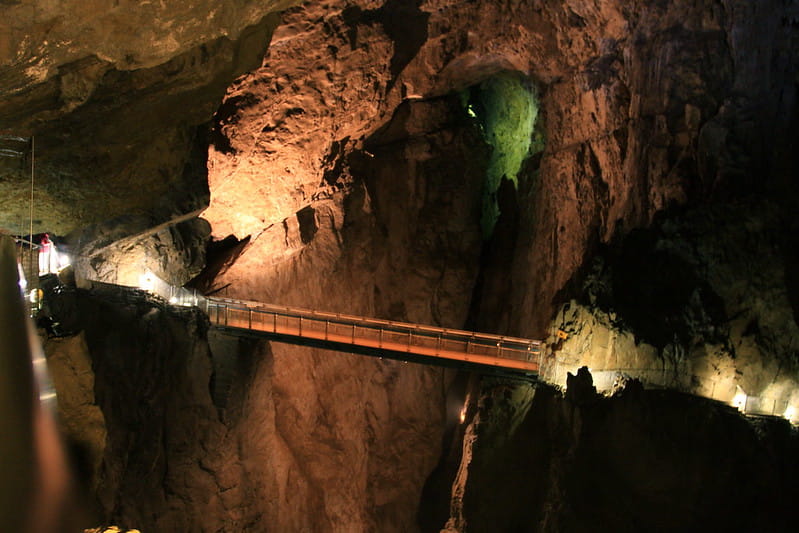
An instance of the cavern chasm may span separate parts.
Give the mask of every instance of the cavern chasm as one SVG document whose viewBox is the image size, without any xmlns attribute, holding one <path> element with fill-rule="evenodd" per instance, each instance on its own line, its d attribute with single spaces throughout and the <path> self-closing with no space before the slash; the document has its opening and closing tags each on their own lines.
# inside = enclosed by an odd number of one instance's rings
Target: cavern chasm
<svg viewBox="0 0 799 533">
<path fill-rule="evenodd" d="M 388 0 L 266 1 L 0 0 L 0 230 L 16 238 L 22 270 L 44 298 L 30 306 L 56 398 L 55 417 L 71 478 L 65 495 L 48 503 L 35 484 L 17 486 L 21 462 L 47 472 L 22 446 L 30 403 L 12 394 L 15 367 L 1 363 L 0 409 L 3 416 L 0 530 L 103 531 L 112 525 L 149 532 L 794 531 L 799 464 L 799 360 L 799 0 L 585 0 Z M 154 295 L 153 280 L 195 298 L 257 302 L 541 342 L 534 375 L 517 376 L 329 349 L 230 335 L 206 308 Z M 57 275 L 34 266 L 46 232 L 71 264 Z M 1 309 L 4 359 L 24 336 Z M 2 286 L 4 299 L 20 292 Z"/>
</svg>

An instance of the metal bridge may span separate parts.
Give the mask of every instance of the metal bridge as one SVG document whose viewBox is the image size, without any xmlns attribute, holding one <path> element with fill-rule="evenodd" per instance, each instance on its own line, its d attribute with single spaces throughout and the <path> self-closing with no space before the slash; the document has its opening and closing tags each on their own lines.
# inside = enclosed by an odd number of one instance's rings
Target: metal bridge
<svg viewBox="0 0 799 533">
<path fill-rule="evenodd" d="M 538 375 L 541 362 L 541 345 L 539 341 L 347 315 L 286 307 L 248 301 L 208 297 L 189 302 L 207 311 L 212 326 L 235 335 L 263 337 L 277 341 L 400 360 L 472 369 L 487 372 L 534 377 Z"/>
</svg>

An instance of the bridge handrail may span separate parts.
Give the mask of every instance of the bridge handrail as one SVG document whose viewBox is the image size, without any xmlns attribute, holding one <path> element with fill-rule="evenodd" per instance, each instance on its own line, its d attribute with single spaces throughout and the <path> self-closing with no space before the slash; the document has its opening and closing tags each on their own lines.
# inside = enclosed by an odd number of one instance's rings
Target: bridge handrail
<svg viewBox="0 0 799 533">
<path fill-rule="evenodd" d="M 251 311 L 314 320 L 325 320 L 334 321 L 343 325 L 349 325 L 353 324 L 382 329 L 389 327 L 403 332 L 424 333 L 436 335 L 442 335 L 449 339 L 476 342 L 488 342 L 495 346 L 499 343 L 509 349 L 514 349 L 507 345 L 524 346 L 535 354 L 540 350 L 541 342 L 533 340 L 514 337 L 473 332 L 462 330 L 409 323 L 314 310 L 243 300 L 212 297 L 207 297 L 206 301 L 209 306 L 214 305 L 247 312 Z"/>
</svg>

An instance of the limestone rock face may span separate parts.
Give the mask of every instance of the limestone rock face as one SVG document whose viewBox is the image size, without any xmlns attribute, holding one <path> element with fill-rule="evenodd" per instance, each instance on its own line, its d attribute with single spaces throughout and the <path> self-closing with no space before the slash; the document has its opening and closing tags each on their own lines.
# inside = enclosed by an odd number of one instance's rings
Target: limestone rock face
<svg viewBox="0 0 799 533">
<path fill-rule="evenodd" d="M 663 219 L 647 230 L 638 231 L 596 257 L 579 298 L 563 306 L 552 325 L 569 336 L 556 342 L 554 328 L 550 339 L 551 363 L 560 362 L 557 372 L 550 375 L 554 382 L 563 384 L 565 373 L 584 363 L 596 371 L 619 371 L 658 386 L 670 386 L 730 403 L 738 393 L 760 398 L 779 416 L 799 401 L 799 328 L 793 308 L 796 293 L 790 280 L 792 245 L 788 235 L 795 234 L 795 223 L 770 202 L 759 199 L 708 206 Z"/>
<path fill-rule="evenodd" d="M 21 91 L 34 83 L 41 82 L 54 75 L 60 67 L 93 55 L 123 71 L 156 66 L 194 47 L 222 36 L 236 36 L 247 27 L 259 22 L 266 12 L 278 11 L 290 4 L 285 1 L 256 2 L 242 1 L 216 5 L 210 2 L 143 2 L 96 0 L 79 4 L 17 1 L 3 1 L 5 31 L 0 49 L 0 64 L 5 69 L 4 78 L 10 92 Z"/>
<path fill-rule="evenodd" d="M 337 165 L 349 151 L 361 149 L 371 133 L 387 123 L 401 101 L 431 98 L 473 85 L 505 69 L 528 75 L 539 87 L 546 149 L 539 161 L 523 170 L 518 193 L 520 230 L 502 272 L 510 272 L 515 286 L 498 318 L 483 321 L 489 328 L 533 336 L 542 335 L 553 311 L 553 298 L 583 263 L 586 252 L 621 231 L 649 223 L 654 214 L 671 205 L 722 197 L 758 184 L 769 190 L 784 188 L 788 175 L 781 171 L 762 180 L 752 180 L 763 168 L 776 167 L 795 104 L 793 78 L 798 66 L 782 51 L 794 47 L 792 24 L 794 6 L 665 3 L 630 6 L 605 1 L 578 5 L 560 2 L 513 2 L 501 8 L 489 2 L 468 3 L 432 2 L 416 5 L 332 2 L 321 4 L 309 3 L 286 14 L 262 67 L 233 84 L 217 117 L 209 159 L 210 208 L 204 213 L 217 237 L 254 235 L 287 218 L 344 181 Z M 772 126 L 785 133 L 775 135 L 775 152 L 748 140 L 762 137 Z M 762 54 L 749 54 L 751 38 L 762 42 Z M 775 82 L 766 87 L 763 72 Z"/>
<path fill-rule="evenodd" d="M 52 376 L 57 393 L 60 427 L 69 440 L 80 447 L 85 456 L 84 468 L 88 468 L 90 472 L 82 472 L 83 475 L 89 474 L 89 479 L 96 482 L 100 479 L 99 475 L 106 446 L 107 428 L 103 413 L 95 400 L 95 376 L 92 366 L 92 362 L 85 339 L 81 334 L 69 338 L 48 340 L 44 347 L 46 353 L 50 355 L 47 362 L 49 371 Z"/>
<path fill-rule="evenodd" d="M 172 286 L 180 287 L 201 272 L 205 265 L 205 247 L 210 230 L 207 222 L 193 216 L 182 222 L 159 225 L 137 234 L 128 235 L 136 225 L 129 220 L 122 226 L 113 221 L 109 224 L 95 226 L 91 232 L 84 232 L 84 236 L 89 235 L 89 245 L 77 247 L 80 254 L 73 258 L 75 268 L 81 278 L 129 286 L 140 286 L 140 277 L 148 271 Z"/>
<path fill-rule="evenodd" d="M 61 234 L 122 215 L 147 215 L 155 225 L 205 206 L 208 200 L 203 156 L 200 171 L 193 165 L 191 148 L 198 137 L 197 126 L 207 121 L 218 105 L 225 87 L 239 74 L 258 64 L 278 19 L 274 14 L 290 2 L 156 2 L 100 1 L 78 2 L 3 2 L 0 31 L 0 131 L 24 138 L 34 137 L 34 146 L 22 149 L 23 159 L 4 166 L 0 225 L 21 234 L 27 227 L 31 165 L 35 172 L 34 232 L 50 231 Z"/>
<path fill-rule="evenodd" d="M 486 387 L 477 413 L 466 430 L 463 467 L 454 488 L 453 515 L 444 531 L 612 531 L 645 529 L 654 531 L 727 529 L 789 531 L 792 523 L 789 501 L 785 497 L 799 466 L 796 461 L 797 435 L 785 420 L 750 422 L 741 419 L 733 408 L 709 401 L 704 402 L 670 391 L 645 391 L 633 384 L 613 398 L 581 396 L 579 402 L 548 387 L 531 387 L 492 384 Z M 747 501 L 747 512 L 739 512 L 741 501 Z"/>
<path fill-rule="evenodd" d="M 359 172 L 365 179 L 330 194 L 256 236 L 235 263 L 217 281 L 227 296 L 276 302 L 332 311 L 460 327 L 466 319 L 480 252 L 479 203 L 485 155 L 474 125 L 460 117 L 458 99 L 443 98 L 428 102 L 412 103 L 392 121 L 391 135 L 376 135 L 370 140 L 369 154 L 354 154 L 339 164 L 345 173 Z M 277 477 L 278 483 L 259 487 L 265 496 L 288 502 L 288 506 L 276 502 L 263 509 L 264 518 L 279 530 L 318 529 L 408 531 L 416 528 L 416 513 L 425 480 L 436 464 L 446 423 L 445 398 L 451 377 L 440 369 L 272 343 L 268 361 L 249 385 L 244 439 L 249 453 L 265 459 L 257 462 L 266 479 Z"/>
<path fill-rule="evenodd" d="M 381 529 L 398 531 L 413 529 L 419 491 L 437 458 L 444 415 L 443 400 L 448 380 L 436 369 L 343 354 L 284 348 L 272 351 L 268 344 L 236 339 L 208 344 L 207 319 L 196 309 L 167 308 L 138 290 L 101 287 L 77 293 L 82 331 L 79 337 L 47 343 L 50 358 L 60 363 L 53 368 L 70 422 L 84 429 L 75 435 L 82 440 L 92 437 L 85 416 L 96 418 L 80 395 L 80 379 L 64 385 L 81 361 L 84 341 L 92 358 L 96 402 L 108 427 L 107 439 L 96 441 L 102 460 L 96 494 L 102 520 L 161 531 L 355 530 Z M 86 367 L 77 374 L 92 376 Z"/>
<path fill-rule="evenodd" d="M 560 304 L 579 293 L 597 249 L 632 234 L 630 248 L 651 253 L 661 246 L 698 271 L 685 302 L 667 321 L 696 364 L 709 349 L 730 355 L 735 342 L 735 366 L 794 345 L 773 332 L 790 323 L 769 313 L 797 310 L 795 231 L 782 222 L 796 205 L 797 4 L 775 0 L 756 2 L 477 1 L 331 0 L 305 3 L 277 19 L 267 15 L 284 4 L 255 2 L 178 2 L 65 5 L 38 12 L 25 2 L 4 2 L 15 28 L 0 40 L 1 129 L 36 135 L 40 229 L 75 230 L 92 269 L 105 279 L 120 280 L 113 264 L 137 248 L 176 282 L 195 269 L 201 222 L 187 235 L 162 225 L 203 213 L 216 240 L 232 235 L 241 242 L 208 287 L 232 297 L 532 337 L 544 337 Z M 107 519 L 154 530 L 414 531 L 424 481 L 436 465 L 448 419 L 444 405 L 451 377 L 439 369 L 256 342 L 206 344 L 200 315 L 177 315 L 156 305 L 107 295 L 84 303 L 85 334 L 108 432 L 100 484 Z M 587 394 L 577 406 L 553 393 L 499 387 L 505 404 L 495 422 L 465 428 L 464 459 L 456 480 L 450 529 L 581 529 L 605 519 L 606 500 L 586 504 L 587 492 L 603 497 L 603 475 L 622 493 L 637 492 L 629 506 L 632 519 L 607 522 L 632 530 L 657 518 L 666 530 L 681 512 L 690 524 L 710 527 L 689 484 L 693 457 L 700 457 L 701 480 L 751 478 L 757 487 L 782 486 L 778 464 L 750 470 L 754 455 L 740 447 L 721 458 L 728 478 L 706 470 L 716 455 L 652 457 L 683 449 L 716 450 L 730 437 L 773 457 L 795 448 L 782 425 L 758 435 L 732 412 L 682 398 L 674 410 L 649 393 L 607 403 Z M 507 71 L 536 87 L 544 151 L 522 164 L 517 186 L 500 189 L 502 212 L 490 241 L 482 242 L 479 207 L 490 150 L 458 92 Z M 689 361 L 639 323 L 630 307 L 623 338 L 640 362 Z M 17 229 L 26 218 L 26 159 L 0 185 L 0 225 Z M 640 276 L 634 285 L 604 291 L 580 317 L 602 322 L 649 285 Z M 753 207 L 752 193 L 767 196 L 777 218 L 742 217 L 745 229 L 717 233 L 735 214 L 702 207 L 733 201 Z M 695 216 L 661 229 L 667 235 L 635 248 L 633 229 L 652 225 L 665 211 L 693 205 Z M 482 505 L 496 485 L 526 493 L 532 514 Z M 666 517 L 646 476 L 654 463 L 665 491 L 678 493 L 678 510 Z M 161 15 L 131 39 L 112 40 L 100 33 L 140 21 L 152 8 Z M 775 375 L 772 358 L 742 379 L 765 386 Z M 762 251 L 787 265 L 780 280 L 779 268 L 746 258 Z M 152 251 L 175 244 L 184 248 L 163 265 Z M 772 250 L 759 238 L 773 229 L 785 241 Z M 697 420 L 710 422 L 697 440 L 684 432 Z M 717 491 L 732 503 L 761 493 Z M 620 278 L 627 267 L 598 274 L 597 283 Z M 638 452 L 628 477 L 614 466 Z M 663 419 L 665 443 L 649 446 Z M 631 438 L 611 447 L 608 435 L 631 433 Z M 492 472 L 507 472 L 511 481 L 499 482 Z M 757 302 L 763 289 L 775 306 Z M 90 5 L 94 18 L 76 19 Z M 757 241 L 739 249 L 738 238 Z"/>
</svg>

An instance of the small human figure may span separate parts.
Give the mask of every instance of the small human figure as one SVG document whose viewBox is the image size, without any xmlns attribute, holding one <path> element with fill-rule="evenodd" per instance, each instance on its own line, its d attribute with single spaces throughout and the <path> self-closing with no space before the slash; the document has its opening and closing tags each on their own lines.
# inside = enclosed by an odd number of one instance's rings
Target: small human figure
<svg viewBox="0 0 799 533">
<path fill-rule="evenodd" d="M 52 243 L 49 239 L 49 236 L 46 232 L 40 241 L 39 256 L 39 275 L 41 276 L 50 272 L 49 266 L 50 264 L 50 255 L 52 251 Z"/>
<path fill-rule="evenodd" d="M 49 239 L 49 234 L 45 233 L 40 242 L 39 259 L 39 276 L 59 271 L 57 254 L 54 243 Z"/>
</svg>

